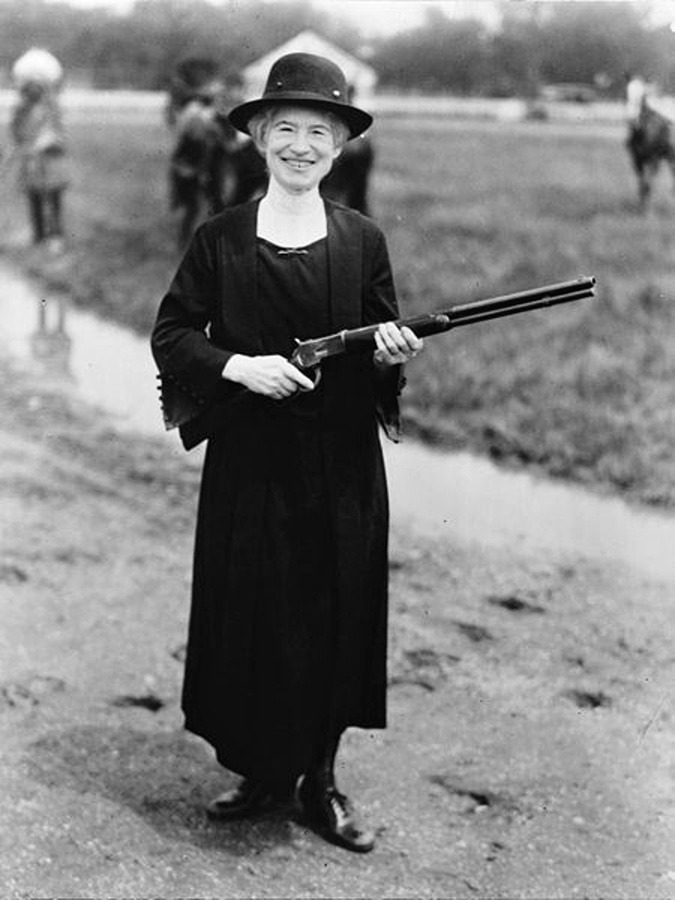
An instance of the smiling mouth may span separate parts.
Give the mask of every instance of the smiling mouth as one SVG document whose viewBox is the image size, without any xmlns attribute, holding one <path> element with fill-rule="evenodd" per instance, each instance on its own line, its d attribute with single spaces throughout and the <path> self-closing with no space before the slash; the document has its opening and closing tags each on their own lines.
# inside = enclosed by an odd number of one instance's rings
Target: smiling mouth
<svg viewBox="0 0 675 900">
<path fill-rule="evenodd" d="M 299 170 L 303 170 L 313 165 L 314 164 L 312 160 L 302 160 L 290 158 L 287 158 L 282 161 L 286 164 L 292 168 Z"/>
</svg>

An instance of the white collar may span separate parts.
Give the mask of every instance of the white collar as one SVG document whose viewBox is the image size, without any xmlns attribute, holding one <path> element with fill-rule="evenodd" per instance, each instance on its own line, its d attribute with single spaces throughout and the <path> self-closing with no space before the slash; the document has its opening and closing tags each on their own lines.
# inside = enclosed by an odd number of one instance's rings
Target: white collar
<svg viewBox="0 0 675 900">
<path fill-rule="evenodd" d="M 301 247 L 325 237 L 327 233 L 327 222 L 324 202 L 317 189 L 303 194 L 293 195 L 283 191 L 271 178 L 268 191 L 259 203 L 257 219 L 257 235 L 281 247 Z"/>
</svg>

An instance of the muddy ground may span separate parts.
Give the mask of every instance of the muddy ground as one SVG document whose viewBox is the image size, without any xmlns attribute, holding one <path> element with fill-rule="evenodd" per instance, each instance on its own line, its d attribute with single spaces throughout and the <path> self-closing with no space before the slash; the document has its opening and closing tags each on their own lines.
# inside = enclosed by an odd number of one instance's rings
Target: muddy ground
<svg viewBox="0 0 675 900">
<path fill-rule="evenodd" d="M 66 388 L 6 357 L 1 359 L 0 474 L 2 546 L 0 569 L 0 770 L 2 779 L 0 881 L 2 898 L 446 897 L 451 898 L 675 898 L 672 756 L 673 586 L 624 567 L 575 558 L 531 557 L 471 544 L 425 541 L 398 522 L 393 526 L 389 729 L 381 733 L 349 732 L 340 761 L 340 782 L 379 831 L 375 852 L 359 857 L 322 842 L 294 812 L 223 826 L 206 821 L 202 804 L 236 779 L 218 768 L 207 745 L 184 732 L 179 706 L 199 454 L 184 455 L 173 440 L 118 435 L 102 413 L 82 406 Z"/>
</svg>

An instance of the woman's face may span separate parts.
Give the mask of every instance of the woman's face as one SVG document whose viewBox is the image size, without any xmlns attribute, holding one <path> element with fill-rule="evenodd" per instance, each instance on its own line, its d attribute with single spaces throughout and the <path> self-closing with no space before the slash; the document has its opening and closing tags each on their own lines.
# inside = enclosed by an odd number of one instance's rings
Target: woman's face
<svg viewBox="0 0 675 900">
<path fill-rule="evenodd" d="M 336 145 L 334 133 L 329 119 L 321 110 L 308 107 L 283 106 L 274 111 L 264 139 L 263 150 L 270 175 L 283 189 L 292 194 L 300 194 L 316 188 L 329 171 L 340 150 Z"/>
</svg>

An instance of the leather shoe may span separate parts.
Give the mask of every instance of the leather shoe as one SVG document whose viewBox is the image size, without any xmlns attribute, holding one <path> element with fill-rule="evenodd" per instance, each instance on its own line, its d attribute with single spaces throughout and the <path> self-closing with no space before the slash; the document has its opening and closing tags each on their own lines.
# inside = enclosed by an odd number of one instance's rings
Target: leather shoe
<svg viewBox="0 0 675 900">
<path fill-rule="evenodd" d="M 375 834 L 359 821 L 351 801 L 332 784 L 319 785 L 306 778 L 302 782 L 298 792 L 298 798 L 309 821 L 325 839 L 348 850 L 364 853 L 373 850 L 375 843 Z"/>
<path fill-rule="evenodd" d="M 212 820 L 225 821 L 232 820 L 269 811 L 288 802 L 292 799 L 292 795 L 283 796 L 273 791 L 267 784 L 251 779 L 243 779 L 238 786 L 219 795 L 207 804 L 206 809 L 207 814 Z"/>
</svg>

